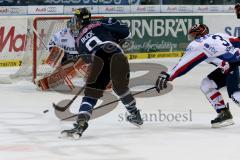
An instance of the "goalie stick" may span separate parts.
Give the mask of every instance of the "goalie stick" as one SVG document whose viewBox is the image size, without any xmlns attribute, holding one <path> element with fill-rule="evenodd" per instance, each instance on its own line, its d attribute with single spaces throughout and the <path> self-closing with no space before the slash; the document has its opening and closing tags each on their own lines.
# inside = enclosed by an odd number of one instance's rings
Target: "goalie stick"
<svg viewBox="0 0 240 160">
<path fill-rule="evenodd" d="M 60 106 L 54 103 L 52 104 L 55 109 L 59 111 L 63 112 L 68 109 L 75 100 L 82 92 L 85 88 L 86 85 L 84 85 L 76 94 L 65 106 Z"/>
<path fill-rule="evenodd" d="M 93 111 L 104 107 L 117 102 L 121 101 L 121 99 L 116 99 L 118 100 L 115 100 L 111 102 L 101 105 L 93 109 Z M 156 86 L 149 88 L 145 90 L 137 92 L 138 93 L 133 94 L 133 96 L 146 92 L 156 88 Z M 61 121 L 63 121 L 77 116 L 79 114 L 74 114 L 74 115 L 61 119 Z"/>
<path fill-rule="evenodd" d="M 33 27 L 31 27 L 36 36 L 41 42 L 43 44 L 44 48 L 48 50 L 48 47 L 47 46 L 39 34 L 37 30 Z"/>
</svg>

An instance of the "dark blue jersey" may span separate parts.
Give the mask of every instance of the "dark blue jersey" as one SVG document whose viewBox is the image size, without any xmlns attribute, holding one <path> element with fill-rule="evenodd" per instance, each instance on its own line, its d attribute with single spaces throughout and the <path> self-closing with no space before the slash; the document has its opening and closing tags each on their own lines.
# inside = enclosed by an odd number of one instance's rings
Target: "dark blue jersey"
<svg viewBox="0 0 240 160">
<path fill-rule="evenodd" d="M 131 35 L 129 29 L 126 25 L 121 23 L 117 20 L 113 18 L 107 18 L 99 21 L 94 21 L 89 24 L 81 29 L 79 35 L 76 40 L 76 48 L 79 53 L 84 54 L 91 54 L 98 49 L 104 44 L 108 43 L 112 43 L 113 42 L 118 44 L 119 40 L 127 38 Z"/>
</svg>

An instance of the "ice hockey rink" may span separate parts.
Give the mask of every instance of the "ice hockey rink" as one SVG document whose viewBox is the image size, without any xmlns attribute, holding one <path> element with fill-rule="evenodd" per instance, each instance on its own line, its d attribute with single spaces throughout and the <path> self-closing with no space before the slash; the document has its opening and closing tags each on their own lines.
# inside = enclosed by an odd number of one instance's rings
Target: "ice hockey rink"
<svg viewBox="0 0 240 160">
<path fill-rule="evenodd" d="M 105 115 L 90 121 L 88 129 L 80 140 L 76 140 L 68 138 L 60 138 L 60 131 L 72 127 L 72 121 L 61 122 L 56 116 L 51 102 L 58 102 L 64 99 L 73 97 L 73 95 L 68 95 L 55 92 L 43 92 L 36 90 L 36 86 L 27 81 L 23 80 L 10 84 L 0 84 L 1 91 L 0 98 L 1 102 L 0 109 L 0 160 L 107 160 L 174 160 L 178 159 L 185 160 L 206 160 L 210 159 L 227 160 L 240 160 L 239 150 L 240 144 L 240 108 L 236 105 L 228 98 L 225 90 L 222 90 L 226 102 L 229 102 L 232 113 L 234 117 L 235 125 L 229 127 L 216 129 L 211 128 L 210 121 L 217 116 L 217 115 L 199 89 L 201 79 L 215 68 L 208 64 L 202 63 L 185 76 L 177 79 L 171 84 L 174 86 L 172 91 L 162 96 L 146 97 L 137 98 L 137 104 L 145 116 L 146 120 L 142 127 L 138 128 L 121 119 L 125 112 L 124 106 L 119 103 L 114 110 Z M 131 63 L 159 63 L 170 68 L 174 66 L 178 59 L 174 59 L 136 60 Z M 76 113 L 80 104 L 81 98 L 80 96 L 71 107 L 71 111 Z M 1 69 L 1 73 L 6 73 L 13 72 L 13 69 Z M 162 120 L 158 112 L 169 116 L 168 119 Z M 134 72 L 131 74 L 135 77 L 146 72 Z M 155 114 L 157 119 L 149 119 L 150 114 Z M 144 86 L 132 88 L 140 91 Z M 42 112 L 47 109 L 50 111 L 46 113 Z M 174 120 L 171 115 L 175 116 Z"/>
</svg>

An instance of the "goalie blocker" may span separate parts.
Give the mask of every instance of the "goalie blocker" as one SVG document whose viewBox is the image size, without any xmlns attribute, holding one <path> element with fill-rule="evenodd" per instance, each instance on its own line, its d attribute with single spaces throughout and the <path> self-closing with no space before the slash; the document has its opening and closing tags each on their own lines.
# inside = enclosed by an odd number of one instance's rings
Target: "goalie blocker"
<svg viewBox="0 0 240 160">
<path fill-rule="evenodd" d="M 62 59 L 64 56 L 64 49 L 57 46 L 53 46 L 50 51 L 50 53 L 48 57 L 46 58 L 45 63 L 46 64 L 47 64 L 54 68 L 60 66 Z"/>
</svg>

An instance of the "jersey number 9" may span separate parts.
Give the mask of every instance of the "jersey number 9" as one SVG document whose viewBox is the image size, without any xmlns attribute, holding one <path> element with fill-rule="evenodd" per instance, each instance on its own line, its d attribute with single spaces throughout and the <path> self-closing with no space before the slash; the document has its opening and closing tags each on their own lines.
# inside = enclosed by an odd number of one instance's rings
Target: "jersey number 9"
<svg viewBox="0 0 240 160">
<path fill-rule="evenodd" d="M 102 42 L 98 37 L 94 36 L 90 38 L 86 43 L 86 47 L 90 52 L 98 45 L 102 43 Z"/>
</svg>

